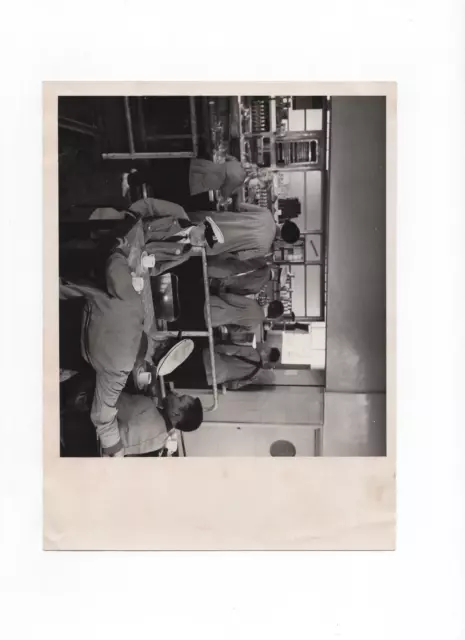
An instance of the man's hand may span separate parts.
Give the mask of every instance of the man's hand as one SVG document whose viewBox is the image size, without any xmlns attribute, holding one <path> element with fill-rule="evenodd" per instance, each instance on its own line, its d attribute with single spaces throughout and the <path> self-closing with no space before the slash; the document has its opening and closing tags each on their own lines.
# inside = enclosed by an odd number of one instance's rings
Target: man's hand
<svg viewBox="0 0 465 640">
<path fill-rule="evenodd" d="M 246 384 L 242 381 L 231 381 L 227 383 L 226 384 L 226 388 L 229 390 L 238 390 Z"/>
<path fill-rule="evenodd" d="M 103 457 L 112 457 L 110 458 L 119 457 L 125 457 L 124 448 L 122 448 L 117 452 L 116 453 L 109 455 L 105 455 L 107 454 L 103 453 Z"/>
</svg>

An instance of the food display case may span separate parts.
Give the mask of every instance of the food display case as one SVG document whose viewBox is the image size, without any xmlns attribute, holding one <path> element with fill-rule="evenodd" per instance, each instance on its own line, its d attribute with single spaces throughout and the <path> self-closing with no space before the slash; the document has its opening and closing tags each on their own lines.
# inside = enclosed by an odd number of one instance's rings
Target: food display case
<svg viewBox="0 0 465 640">
<path fill-rule="evenodd" d="M 279 96 L 230 96 L 227 110 L 223 98 L 207 98 L 212 158 L 215 162 L 224 162 L 228 154 L 240 159 L 249 172 L 248 178 L 239 196 L 239 201 L 257 204 L 272 211 L 277 221 L 284 222 L 288 220 L 296 223 L 301 231 L 301 240 L 293 246 L 279 241 L 275 242 L 270 260 L 278 276 L 271 281 L 259 297 L 264 304 L 271 300 L 281 300 L 290 314 L 294 312 L 304 322 L 324 319 L 326 280 L 326 200 L 329 146 L 329 122 L 330 102 L 326 98 Z"/>
<path fill-rule="evenodd" d="M 304 298 L 299 316 L 308 320 L 323 319 L 326 264 L 326 207 L 325 200 L 329 146 L 329 102 L 326 97 L 256 96 L 237 96 L 238 123 L 237 132 L 240 139 L 240 155 L 242 162 L 257 166 L 257 179 L 250 179 L 243 189 L 243 199 L 270 208 L 281 223 L 291 219 L 301 228 L 302 237 L 296 245 L 287 245 L 281 241 L 276 242 L 273 248 L 273 263 L 286 273 L 280 285 L 273 288 L 273 299 L 280 299 L 288 310 L 292 310 L 295 296 Z M 308 185 L 316 184 L 304 175 L 310 172 L 318 172 L 321 176 L 321 220 L 317 222 L 307 215 L 310 205 L 308 199 Z M 306 300 L 318 271 L 318 287 L 320 303 L 317 308 Z M 303 191 L 297 194 L 293 191 L 297 184 L 304 184 Z M 312 109 L 320 114 L 320 121 Z"/>
</svg>

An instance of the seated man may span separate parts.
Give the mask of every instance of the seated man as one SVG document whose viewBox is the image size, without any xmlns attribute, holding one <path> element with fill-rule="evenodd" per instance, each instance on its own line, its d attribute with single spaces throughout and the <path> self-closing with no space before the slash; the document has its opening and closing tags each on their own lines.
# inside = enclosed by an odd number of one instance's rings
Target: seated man
<svg viewBox="0 0 465 640">
<path fill-rule="evenodd" d="M 217 384 L 226 384 L 228 389 L 239 389 L 249 384 L 271 384 L 273 377 L 271 370 L 275 367 L 281 356 L 279 349 L 275 348 L 270 348 L 262 343 L 255 348 L 250 346 L 233 344 L 215 345 L 215 367 Z M 174 383 L 177 388 L 184 389 L 200 389 L 212 387 L 213 382 L 209 350 L 206 341 L 199 340 L 191 355 L 166 380 Z"/>
<path fill-rule="evenodd" d="M 118 428 L 123 447 L 111 457 L 159 455 L 163 455 L 174 430 L 185 432 L 195 431 L 201 425 L 203 418 L 203 409 L 200 399 L 187 395 L 181 395 L 171 392 L 162 400 L 147 394 L 133 394 L 123 391 L 116 402 Z M 95 386 L 95 376 L 81 375 L 75 376 L 68 390 L 65 409 L 83 412 L 90 411 L 92 404 Z"/>
<path fill-rule="evenodd" d="M 137 360 L 144 334 L 143 328 L 144 314 L 142 299 L 133 288 L 131 274 L 127 261 L 121 253 L 113 253 L 107 265 L 107 287 L 108 293 L 88 286 L 79 286 L 60 283 L 60 298 L 64 299 L 82 296 L 86 299 L 84 305 L 81 338 L 81 352 L 86 363 L 92 367 L 96 374 L 95 390 L 91 410 L 91 418 L 105 456 L 121 455 L 128 443 L 123 438 L 118 422 L 118 401 Z M 62 368 L 67 369 L 66 363 L 59 363 Z M 187 350 L 184 357 L 190 354 Z"/>
<path fill-rule="evenodd" d="M 161 450 L 166 446 L 168 439 L 175 429 L 184 432 L 191 432 L 199 428 L 203 420 L 203 409 L 200 399 L 189 395 L 181 395 L 171 392 L 159 402 L 154 398 L 144 395 L 130 395 L 123 392 L 120 397 L 117 404 L 119 429 L 123 446 L 121 455 L 127 456 L 142 455 Z"/>
</svg>

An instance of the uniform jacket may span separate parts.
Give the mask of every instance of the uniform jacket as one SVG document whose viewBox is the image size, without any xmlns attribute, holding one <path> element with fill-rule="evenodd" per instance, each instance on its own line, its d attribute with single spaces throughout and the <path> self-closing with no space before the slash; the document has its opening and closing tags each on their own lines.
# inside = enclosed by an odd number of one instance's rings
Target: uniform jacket
<svg viewBox="0 0 465 640">
<path fill-rule="evenodd" d="M 191 195 L 196 195 L 208 191 L 221 191 L 222 197 L 228 197 L 239 187 L 244 183 L 247 174 L 239 161 L 229 155 L 227 161 L 221 164 L 197 158 L 191 161 L 190 166 L 189 182 Z"/>
<path fill-rule="evenodd" d="M 117 403 L 119 432 L 124 448 L 125 455 L 140 455 L 161 449 L 165 446 L 168 438 L 168 432 L 165 420 L 154 399 L 143 395 L 132 395 L 122 392 Z"/>
<path fill-rule="evenodd" d="M 163 200 L 150 198 L 137 201 L 130 206 L 129 210 L 139 214 L 143 217 L 163 217 L 170 216 L 176 218 L 180 218 L 189 219 L 184 209 L 178 204 Z M 107 219 L 123 219 L 128 212 L 123 211 L 119 211 L 113 208 L 105 207 L 97 209 L 91 214 L 90 219 L 100 220 Z"/>
<path fill-rule="evenodd" d="M 196 222 L 203 221 L 208 214 L 218 224 L 225 238 L 224 244 L 217 243 L 212 249 L 207 249 L 207 255 L 213 255 L 230 254 L 240 260 L 248 260 L 263 257 L 271 251 L 277 230 L 277 226 L 272 213 L 267 209 L 250 205 L 246 205 L 249 209 L 238 212 L 197 212 L 189 214 L 191 219 Z"/>
<path fill-rule="evenodd" d="M 254 298 L 250 298 L 233 293 L 227 293 L 221 292 L 220 295 L 214 295 L 210 296 L 210 309 L 212 324 L 213 327 L 232 325 L 241 327 L 246 330 L 252 331 L 265 320 L 265 314 L 263 309 Z"/>
<path fill-rule="evenodd" d="M 252 383 L 271 383 L 273 376 L 271 370 L 266 370 L 259 367 L 261 360 L 258 352 L 254 347 L 243 345 L 215 345 L 215 364 L 217 383 L 222 384 L 226 383 L 229 388 L 237 389 Z M 203 360 L 208 384 L 212 386 L 211 368 L 209 350 L 205 349 L 203 352 Z M 239 356 L 251 362 L 246 362 L 234 356 Z"/>
<path fill-rule="evenodd" d="M 237 259 L 231 256 L 224 258 L 220 255 L 209 258 L 208 265 L 208 275 L 212 278 L 220 280 L 223 287 L 227 287 L 230 292 L 245 295 L 258 293 L 270 279 L 271 269 L 264 258 L 259 258 L 243 261 Z"/>
</svg>

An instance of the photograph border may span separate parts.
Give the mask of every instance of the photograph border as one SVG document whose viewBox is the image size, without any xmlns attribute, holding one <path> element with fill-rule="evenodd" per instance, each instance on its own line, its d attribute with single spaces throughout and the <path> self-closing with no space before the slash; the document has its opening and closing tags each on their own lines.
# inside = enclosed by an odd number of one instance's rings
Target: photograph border
<svg viewBox="0 0 465 640">
<path fill-rule="evenodd" d="M 45 550 L 389 550 L 395 548 L 396 508 L 396 231 L 397 87 L 393 82 L 336 83 L 279 82 L 44 82 L 43 87 L 43 127 L 44 331 L 44 412 L 43 423 L 44 505 L 43 544 Z M 387 437 L 387 456 L 377 458 L 296 457 L 292 458 L 159 458 L 156 463 L 151 459 L 60 458 L 59 436 L 58 245 L 58 96 L 95 95 L 277 95 L 386 96 L 386 189 Z"/>
</svg>

